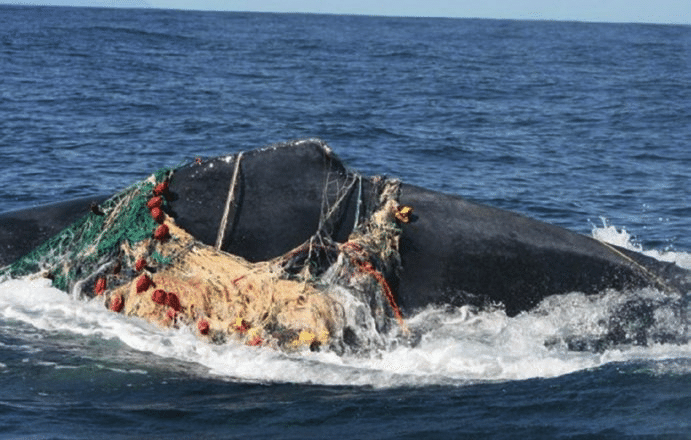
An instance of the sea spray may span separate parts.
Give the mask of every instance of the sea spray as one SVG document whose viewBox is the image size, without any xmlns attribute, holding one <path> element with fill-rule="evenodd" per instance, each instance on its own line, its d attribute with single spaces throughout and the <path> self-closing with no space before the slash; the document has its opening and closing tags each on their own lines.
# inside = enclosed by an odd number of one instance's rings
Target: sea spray
<svg viewBox="0 0 691 440">
<path fill-rule="evenodd" d="M 601 321 L 607 317 L 604 305 L 617 303 L 621 295 L 615 292 L 606 292 L 591 298 L 577 293 L 552 298 L 534 311 L 509 318 L 501 310 L 481 311 L 469 307 L 453 308 L 427 308 L 407 321 L 412 331 L 421 335 L 414 345 L 398 343 L 400 335 L 396 332 L 382 335 L 389 347 L 360 354 L 339 354 L 326 350 L 317 353 L 305 350 L 289 354 L 268 348 L 258 349 L 231 342 L 217 346 L 201 341 L 188 329 L 165 329 L 138 319 L 108 312 L 96 298 L 88 301 L 77 300 L 50 286 L 46 280 L 8 280 L 0 285 L 0 319 L 7 322 L 20 321 L 47 332 L 75 334 L 81 337 L 121 341 L 133 350 L 197 365 L 207 370 L 209 376 L 237 381 L 302 383 L 383 387 L 438 385 L 456 385 L 477 382 L 553 377 L 600 366 L 609 362 L 646 359 L 691 358 L 691 346 L 687 343 L 655 343 L 648 346 L 621 344 L 598 350 L 571 350 L 567 342 L 568 337 L 583 337 L 602 334 Z M 108 357 L 108 353 L 85 347 L 93 357 Z"/>
</svg>

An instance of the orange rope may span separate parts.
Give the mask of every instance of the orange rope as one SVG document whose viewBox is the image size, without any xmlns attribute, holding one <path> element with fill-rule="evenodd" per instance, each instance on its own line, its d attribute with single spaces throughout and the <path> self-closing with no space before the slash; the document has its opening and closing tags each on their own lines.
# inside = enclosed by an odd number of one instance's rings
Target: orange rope
<svg viewBox="0 0 691 440">
<path fill-rule="evenodd" d="M 341 245 L 341 250 L 344 251 L 358 271 L 373 276 L 381 287 L 392 310 L 400 326 L 406 334 L 410 333 L 409 329 L 406 324 L 389 285 L 382 273 L 376 270 L 371 262 L 367 261 L 367 256 L 365 250 L 360 244 L 350 241 Z M 283 260 L 286 261 L 301 253 L 309 250 L 309 244 L 304 243 L 283 256 Z M 323 246 L 315 245 L 315 247 L 327 249 Z"/>
<path fill-rule="evenodd" d="M 381 272 L 377 271 L 370 262 L 365 262 L 361 264 L 354 262 L 358 267 L 362 271 L 373 276 L 381 286 L 399 324 L 405 333 L 409 334 L 410 332 L 404 320 L 400 309 L 397 305 L 390 287 Z"/>
<path fill-rule="evenodd" d="M 361 262 L 351 255 L 350 259 L 354 266 L 360 271 L 369 275 L 373 276 L 380 285 L 389 303 L 400 326 L 406 334 L 411 333 L 405 322 L 399 307 L 397 305 L 391 289 L 388 283 L 382 273 L 376 270 L 371 262 L 367 261 Z M 342 249 L 351 249 L 358 253 L 360 257 L 364 257 L 364 252 L 361 246 L 351 242 L 347 242 L 342 247 Z"/>
</svg>

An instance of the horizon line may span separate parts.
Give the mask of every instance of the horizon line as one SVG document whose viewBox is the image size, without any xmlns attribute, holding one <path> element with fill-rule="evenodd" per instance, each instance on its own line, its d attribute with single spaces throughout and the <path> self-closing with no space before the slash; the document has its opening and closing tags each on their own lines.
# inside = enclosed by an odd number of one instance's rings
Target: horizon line
<svg viewBox="0 0 691 440">
<path fill-rule="evenodd" d="M 299 14 L 312 15 L 344 16 L 394 18 L 466 19 L 475 20 L 496 20 L 538 22 L 590 23 L 595 24 L 632 24 L 655 25 L 670 25 L 691 26 L 691 22 L 675 21 L 641 21 L 621 20 L 607 21 L 600 19 L 566 18 L 525 17 L 473 16 L 441 15 L 414 15 L 378 14 L 350 12 L 306 11 L 285 11 L 251 10 L 243 9 L 237 10 L 210 8 L 186 7 L 167 7 L 152 5 L 144 0 L 136 0 L 132 1 L 139 4 L 116 4 L 94 1 L 90 4 L 77 5 L 73 4 L 48 4 L 48 2 L 37 0 L 0 0 L 0 6 L 37 7 L 79 8 L 114 9 L 139 9 L 203 12 L 252 13 L 261 14 L 288 14 L 295 15 Z"/>
</svg>

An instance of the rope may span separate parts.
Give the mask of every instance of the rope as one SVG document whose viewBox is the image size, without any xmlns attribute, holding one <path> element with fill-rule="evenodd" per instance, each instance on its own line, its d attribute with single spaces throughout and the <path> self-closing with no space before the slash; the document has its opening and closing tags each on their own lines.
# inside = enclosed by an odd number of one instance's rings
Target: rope
<svg viewBox="0 0 691 440">
<path fill-rule="evenodd" d="M 650 271 L 642 265 L 628 256 L 623 253 L 608 243 L 598 239 L 599 242 L 611 251 L 624 259 L 637 268 L 646 275 L 660 287 L 669 292 L 674 290 L 658 276 Z"/>
<path fill-rule="evenodd" d="M 388 283 L 382 273 L 376 269 L 370 261 L 364 260 L 366 257 L 366 252 L 361 245 L 351 242 L 346 242 L 340 247 L 349 258 L 354 267 L 359 271 L 372 276 L 381 287 L 399 325 L 406 335 L 410 335 L 410 331 L 395 300 L 393 293 Z M 348 250 L 352 251 L 352 255 L 346 252 Z"/>
<path fill-rule="evenodd" d="M 377 271 L 370 262 L 365 262 L 358 265 L 358 269 L 367 274 L 372 275 L 382 288 L 389 304 L 391 307 L 400 326 L 406 335 L 410 335 L 410 331 L 396 302 L 390 287 L 381 272 Z M 355 264 L 359 264 L 356 261 Z"/>
<path fill-rule="evenodd" d="M 640 264 L 611 245 L 601 240 L 597 239 L 600 243 L 613 252 L 626 260 L 645 274 L 651 279 L 658 284 L 659 287 L 668 292 L 675 290 L 673 289 L 659 277 Z M 687 334 L 688 330 L 688 314 L 680 313 L 683 318 L 684 326 L 684 334 Z M 682 308 L 687 307 L 690 295 L 682 294 Z"/>
<path fill-rule="evenodd" d="M 321 207 L 321 212 L 318 227 L 316 232 L 309 240 L 309 250 L 308 259 L 312 260 L 312 252 L 314 247 L 328 247 L 324 242 L 325 238 L 328 244 L 332 243 L 331 235 L 332 231 L 326 231 L 326 226 L 328 223 L 337 212 L 357 181 L 359 175 L 353 175 L 353 180 L 346 184 L 341 188 L 336 188 L 336 195 L 337 199 L 329 206 L 329 183 L 330 170 L 326 176 L 322 194 Z M 315 245 L 317 239 L 320 243 Z"/>
<path fill-rule="evenodd" d="M 358 228 L 360 212 L 361 211 L 362 199 L 362 175 L 358 175 L 358 195 L 356 207 L 355 218 L 353 227 L 353 231 L 354 231 Z"/>
<path fill-rule="evenodd" d="M 226 201 L 223 215 L 218 232 L 215 246 L 216 250 L 220 250 L 223 242 L 231 204 L 234 200 L 235 188 L 241 160 L 244 152 L 240 152 L 235 161 L 235 166 Z"/>
</svg>

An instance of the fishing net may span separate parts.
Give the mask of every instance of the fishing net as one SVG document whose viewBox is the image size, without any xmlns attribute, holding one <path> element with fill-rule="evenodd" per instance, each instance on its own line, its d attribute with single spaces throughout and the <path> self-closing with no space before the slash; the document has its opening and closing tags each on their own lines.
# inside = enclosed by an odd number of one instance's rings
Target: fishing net
<svg viewBox="0 0 691 440">
<path fill-rule="evenodd" d="M 54 237 L 4 270 L 4 276 L 17 277 L 37 273 L 52 279 L 53 286 L 79 297 L 94 297 L 115 312 L 140 317 L 167 327 L 191 326 L 200 337 L 219 343 L 234 340 L 250 345 L 261 345 L 287 349 L 330 347 L 337 351 L 364 349 L 384 344 L 381 334 L 393 330 L 408 332 L 388 281 L 397 277 L 400 266 L 398 247 L 401 222 L 406 222 L 409 208 L 398 206 L 399 181 L 374 177 L 368 186 L 374 194 L 363 198 L 363 176 L 349 172 L 345 180 L 326 176 L 318 231 L 301 246 L 271 260 L 254 263 L 203 243 L 181 228 L 167 215 L 166 182 L 175 171 L 166 168 L 109 199 Z M 333 220 L 346 209 L 344 201 L 356 190 L 357 196 L 356 226 L 345 243 L 334 242 L 330 230 Z"/>
<path fill-rule="evenodd" d="M 83 288 L 83 284 L 91 280 L 104 271 L 118 263 L 121 245 L 138 243 L 150 237 L 157 225 L 146 205 L 156 185 L 169 177 L 173 170 L 162 169 L 143 181 L 129 187 L 104 202 L 99 206 L 93 206 L 89 213 L 26 255 L 4 269 L 4 276 L 17 277 L 39 272 L 52 280 L 53 286 L 69 292 Z"/>
</svg>

